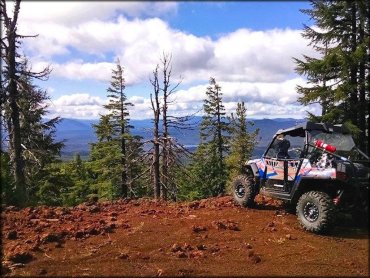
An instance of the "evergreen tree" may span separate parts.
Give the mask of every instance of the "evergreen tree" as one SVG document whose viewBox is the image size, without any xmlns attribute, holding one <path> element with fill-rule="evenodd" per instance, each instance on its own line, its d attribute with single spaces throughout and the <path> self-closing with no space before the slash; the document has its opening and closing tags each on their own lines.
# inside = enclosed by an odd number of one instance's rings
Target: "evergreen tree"
<svg viewBox="0 0 370 278">
<path fill-rule="evenodd" d="M 305 56 L 301 59 L 295 59 L 298 73 L 306 76 L 309 84 L 308 86 L 298 86 L 297 90 L 300 95 L 299 101 L 305 105 L 315 103 L 320 103 L 322 107 L 322 116 L 310 115 L 315 121 L 326 121 L 336 123 L 346 123 L 356 133 L 360 129 L 363 133 L 361 140 L 357 140 L 361 149 L 369 151 L 369 134 L 368 130 L 369 100 L 369 26 L 370 22 L 368 1 L 311 1 L 312 8 L 302 11 L 313 19 L 316 29 L 305 25 L 303 36 L 311 41 L 313 48 L 320 54 L 319 58 Z"/>
<path fill-rule="evenodd" d="M 123 69 L 118 59 L 117 61 L 116 69 L 112 70 L 112 77 L 110 86 L 107 90 L 108 94 L 109 102 L 108 104 L 104 106 L 109 112 L 110 122 L 111 120 L 111 126 L 113 129 L 112 138 L 118 141 L 120 146 L 121 168 L 120 178 L 121 188 L 121 197 L 127 197 L 128 190 L 127 161 L 127 141 L 131 139 L 131 136 L 129 132 L 130 125 L 129 124 L 129 114 L 128 107 L 133 105 L 127 101 L 126 95 L 124 91 L 125 87 L 125 81 L 123 75 Z"/>
<path fill-rule="evenodd" d="M 33 85 L 35 79 L 43 80 L 47 79 L 50 72 L 49 66 L 40 72 L 33 72 L 28 64 L 27 59 L 21 55 L 19 49 L 22 38 L 27 37 L 18 34 L 17 29 L 17 24 L 20 7 L 20 1 L 15 1 L 13 13 L 10 17 L 7 10 L 7 1 L 1 0 L 1 18 L 4 35 L 1 39 L 1 60 L 3 65 L 1 75 L 1 114 L 2 126 L 4 123 L 9 139 L 7 149 L 10 158 L 9 162 L 11 175 L 12 189 L 12 195 L 11 202 L 19 206 L 25 206 L 30 201 L 35 201 L 35 192 L 37 191 L 38 181 L 42 176 L 46 174 L 46 164 L 54 160 L 63 145 L 61 142 L 54 142 L 55 125 L 58 123 L 59 119 L 57 118 L 46 121 L 42 118 L 45 116 L 47 107 L 44 102 L 48 99 L 46 92 Z"/>
<path fill-rule="evenodd" d="M 214 196 L 224 193 L 228 176 L 225 159 L 228 150 L 229 138 L 229 123 L 225 115 L 225 109 L 222 103 L 222 98 L 221 87 L 217 84 L 215 79 L 211 78 L 206 93 L 207 97 L 204 101 L 203 109 L 204 113 L 200 127 L 201 144 L 198 147 L 187 169 L 189 179 L 187 184 L 182 183 L 179 194 L 180 198 L 194 198 Z"/>
<path fill-rule="evenodd" d="M 259 131 L 258 129 L 251 133 L 247 130 L 247 124 L 253 125 L 253 122 L 247 122 L 247 110 L 245 106 L 244 102 L 239 102 L 237 106 L 236 112 L 231 114 L 230 122 L 231 132 L 230 149 L 230 153 L 226 160 L 228 166 L 229 172 L 229 180 L 233 180 L 235 176 L 242 174 L 243 166 L 250 157 L 256 144 L 257 136 Z"/>
<path fill-rule="evenodd" d="M 107 90 L 108 104 L 103 107 L 109 112 L 105 115 L 101 115 L 99 123 L 94 126 L 98 141 L 97 143 L 91 144 L 90 160 L 88 164 L 89 168 L 93 174 L 93 185 L 91 189 L 98 194 L 100 198 L 106 198 L 111 199 L 119 196 L 124 197 L 133 197 L 137 196 L 136 190 L 142 192 L 142 184 L 139 178 L 142 167 L 140 163 L 140 158 L 143 152 L 140 140 L 141 138 L 130 133 L 130 128 L 131 130 L 128 107 L 133 105 L 127 101 L 126 93 L 124 93 L 125 85 L 125 81 L 123 75 L 123 69 L 118 59 L 116 69 L 112 70 L 112 77 L 110 85 Z"/>
</svg>

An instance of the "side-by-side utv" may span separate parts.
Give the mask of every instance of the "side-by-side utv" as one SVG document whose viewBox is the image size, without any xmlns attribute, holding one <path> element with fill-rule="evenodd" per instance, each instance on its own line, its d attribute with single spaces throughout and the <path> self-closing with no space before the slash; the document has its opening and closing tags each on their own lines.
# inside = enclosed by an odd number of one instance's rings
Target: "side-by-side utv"
<svg viewBox="0 0 370 278">
<path fill-rule="evenodd" d="M 306 230 L 317 233 L 325 233 L 333 227 L 338 208 L 345 208 L 360 212 L 368 212 L 369 168 L 369 157 L 357 148 L 351 135 L 344 126 L 321 123 L 307 122 L 291 128 L 277 131 L 262 158 L 246 161 L 244 174 L 236 178 L 233 182 L 233 193 L 235 201 L 243 206 L 249 207 L 254 205 L 255 195 L 260 194 L 281 200 L 296 207 L 296 211 L 299 221 Z"/>
</svg>

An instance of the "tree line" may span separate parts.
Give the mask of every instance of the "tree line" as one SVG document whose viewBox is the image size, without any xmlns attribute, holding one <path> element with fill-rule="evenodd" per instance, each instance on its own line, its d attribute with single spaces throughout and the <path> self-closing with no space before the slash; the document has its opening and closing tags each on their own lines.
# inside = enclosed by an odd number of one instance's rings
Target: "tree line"
<svg viewBox="0 0 370 278">
<path fill-rule="evenodd" d="M 134 105 L 127 100 L 123 65 L 117 59 L 106 94 L 108 103 L 104 106 L 106 113 L 100 115 L 99 122 L 93 126 L 98 140 L 91 144 L 89 158 L 84 162 L 77 153 L 71 162 L 60 162 L 60 152 L 65 142 L 55 141 L 55 128 L 61 118 L 46 119 L 48 95 L 46 91 L 35 85 L 35 79 L 46 80 L 51 72 L 50 66 L 39 72 L 34 72 L 27 58 L 21 51 L 21 41 L 31 36 L 19 35 L 17 29 L 20 1 L 15 1 L 13 12 L 10 16 L 6 0 L 1 0 L 1 21 L 4 31 L 1 41 L 2 76 L 1 83 L 1 182 L 3 203 L 21 206 L 41 204 L 56 205 L 75 205 L 90 199 L 138 198 L 146 196 L 167 200 L 193 200 L 227 193 L 229 182 L 237 175 L 241 173 L 243 164 L 250 156 L 257 141 L 258 130 L 251 133 L 248 129 L 247 108 L 244 102 L 239 102 L 235 111 L 227 116 L 222 98 L 222 89 L 214 77 L 210 78 L 203 105 L 200 127 L 200 144 L 192 154 L 170 133 L 175 129 L 184 131 L 194 128 L 191 120 L 193 115 L 179 116 L 172 114 L 175 92 L 181 84 L 181 79 L 173 83 L 171 54 L 163 53 L 149 79 L 152 89 L 150 96 L 152 114 L 152 139 L 145 141 L 131 132 L 134 127 L 130 123 L 130 110 Z M 298 86 L 299 100 L 303 105 L 318 103 L 323 107 L 321 115 L 308 115 L 313 120 L 348 124 L 356 136 L 361 149 L 368 152 L 369 148 L 368 128 L 369 122 L 369 4 L 365 1 L 312 1 L 312 8 L 302 11 L 313 19 L 318 28 L 305 26 L 303 34 L 321 56 L 317 58 L 305 56 L 301 59 L 295 58 L 297 72 L 307 77 L 308 87 Z"/>
</svg>

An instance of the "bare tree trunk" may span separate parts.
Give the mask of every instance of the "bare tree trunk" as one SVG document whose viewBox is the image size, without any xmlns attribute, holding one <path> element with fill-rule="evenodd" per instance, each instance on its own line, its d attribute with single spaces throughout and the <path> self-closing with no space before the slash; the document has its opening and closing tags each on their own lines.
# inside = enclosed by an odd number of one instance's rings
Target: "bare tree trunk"
<svg viewBox="0 0 370 278">
<path fill-rule="evenodd" d="M 153 132 L 153 146 L 154 144 L 153 153 L 153 176 L 154 198 L 156 199 L 160 198 L 160 194 L 161 190 L 160 185 L 160 156 L 159 133 L 159 119 L 160 113 L 159 94 L 158 71 L 158 65 L 153 73 L 154 78 L 151 82 L 153 86 L 154 90 L 154 100 L 151 93 L 151 99 L 152 109 L 154 114 L 154 118 L 153 125 L 154 125 Z"/>
<path fill-rule="evenodd" d="M 168 142 L 169 136 L 168 132 L 167 111 L 168 106 L 167 103 L 167 95 L 168 94 L 164 93 L 164 101 L 162 118 L 163 122 L 163 139 L 162 160 L 162 178 L 161 185 L 162 183 L 161 194 L 161 198 L 165 200 L 167 199 L 168 179 L 168 151 L 169 153 L 168 146 Z"/>
</svg>

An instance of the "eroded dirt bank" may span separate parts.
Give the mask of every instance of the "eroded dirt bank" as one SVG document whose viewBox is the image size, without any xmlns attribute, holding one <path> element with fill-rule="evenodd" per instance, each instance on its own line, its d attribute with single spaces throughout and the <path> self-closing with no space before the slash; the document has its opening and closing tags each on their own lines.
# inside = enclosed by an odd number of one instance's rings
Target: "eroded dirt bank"
<svg viewBox="0 0 370 278">
<path fill-rule="evenodd" d="M 330 235 L 322 236 L 307 233 L 300 228 L 295 215 L 286 213 L 283 207 L 277 202 L 259 197 L 256 209 L 246 209 L 235 206 L 230 196 L 226 196 L 188 203 L 167 203 L 144 199 L 138 200 L 97 203 L 86 203 L 73 208 L 61 208 L 39 207 L 18 210 L 12 207 L 4 208 L 2 214 L 3 253 L 2 262 L 2 274 L 10 275 L 45 276 L 187 276 L 278 276 L 284 275 L 299 276 L 369 276 L 369 245 L 367 229 L 350 226 L 337 226 Z"/>
</svg>

